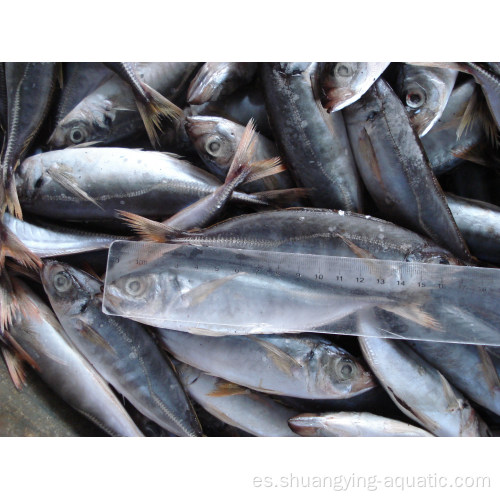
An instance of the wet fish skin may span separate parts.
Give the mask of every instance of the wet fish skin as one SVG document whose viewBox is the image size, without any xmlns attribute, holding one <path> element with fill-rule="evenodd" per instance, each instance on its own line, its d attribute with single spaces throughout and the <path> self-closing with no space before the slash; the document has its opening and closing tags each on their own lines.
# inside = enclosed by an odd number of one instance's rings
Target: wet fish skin
<svg viewBox="0 0 500 500">
<path fill-rule="evenodd" d="M 253 63 L 245 62 L 241 63 L 235 62 L 206 62 L 200 69 L 189 86 L 187 99 L 190 104 L 200 105 L 210 101 L 216 101 L 221 97 L 230 94 L 239 87 L 248 83 L 252 80 L 257 69 L 257 63 Z"/>
<path fill-rule="evenodd" d="M 186 118 L 186 130 L 194 144 L 197 152 L 210 172 L 217 176 L 221 180 L 225 178 L 244 132 L 245 127 L 234 122 L 217 116 L 194 116 Z M 287 172 L 283 172 L 277 175 L 251 183 L 246 186 L 242 186 L 242 190 L 249 192 L 291 188 L 294 185 Z M 276 145 L 257 132 L 256 137 L 256 146 L 253 161 L 260 161 L 269 159 L 278 155 Z"/>
<path fill-rule="evenodd" d="M 21 311 L 15 317 L 10 333 L 35 361 L 39 368 L 42 379 L 59 395 L 68 403 L 108 433 L 115 436 L 142 436 L 142 434 L 130 418 L 105 381 L 74 347 L 68 339 L 63 329 L 52 312 L 38 296 L 23 283 L 17 280 L 16 289 L 22 302 Z"/>
<path fill-rule="evenodd" d="M 484 141 L 485 136 L 480 123 L 476 120 L 458 137 L 458 131 L 463 115 L 476 88 L 476 84 L 473 79 L 470 79 L 454 89 L 441 116 L 432 128 L 422 139 L 422 145 L 431 165 L 434 174 L 438 176 L 450 170 L 463 161 L 455 155 L 464 152 Z"/>
<path fill-rule="evenodd" d="M 425 136 L 439 119 L 442 115 L 454 86 L 459 71 L 451 69 L 414 66 L 407 64 L 401 64 L 399 69 L 396 81 L 395 91 L 401 99 L 409 116 L 411 122 L 419 137 Z"/>
<path fill-rule="evenodd" d="M 6 143 L 2 153 L 1 168 L 0 208 L 2 215 L 6 208 L 20 218 L 22 214 L 17 197 L 13 175 L 18 164 L 23 158 L 36 135 L 48 111 L 55 86 L 55 81 L 58 67 L 57 63 L 39 63 L 31 62 L 23 63 L 7 62 L 5 66 L 5 78 L 7 94 L 7 105 L 8 111 Z"/>
<path fill-rule="evenodd" d="M 410 348 L 406 342 L 380 338 L 376 338 L 375 318 L 371 312 L 363 312 L 358 316 L 361 335 L 375 335 L 359 337 L 360 345 L 365 359 L 379 381 L 402 412 L 436 436 L 489 436 L 488 428 L 460 392 L 452 387 L 439 371 L 434 368 Z"/>
<path fill-rule="evenodd" d="M 77 62 L 75 63 L 69 62 L 64 64 L 64 82 L 62 91 L 59 100 L 56 118 L 56 123 L 58 123 L 88 95 L 101 85 L 105 81 L 113 76 L 113 72 L 102 63 L 86 62 Z"/>
<path fill-rule="evenodd" d="M 39 257 L 54 257 L 88 252 L 98 250 L 107 249 L 113 241 L 127 239 L 127 237 L 89 232 L 65 227 L 60 227 L 40 221 L 36 224 L 18 219 L 6 213 L 3 219 L 3 224 L 15 234 L 27 248 Z"/>
<path fill-rule="evenodd" d="M 446 193 L 446 197 L 448 205 L 458 226 L 466 241 L 473 255 L 481 260 L 500 265 L 500 207 L 492 204 L 481 201 L 458 196 L 451 193 Z"/>
<path fill-rule="evenodd" d="M 262 63 L 261 74 L 269 119 L 282 157 L 297 185 L 312 189 L 309 199 L 316 207 L 349 210 L 355 212 L 362 211 L 362 202 L 361 185 L 342 116 L 339 112 L 329 115 L 322 108 L 316 96 L 317 63 Z"/>
<path fill-rule="evenodd" d="M 433 435 L 424 430 L 409 424 L 377 415 L 365 412 L 340 412 L 336 413 L 306 414 L 297 415 L 289 420 L 289 425 L 293 431 L 303 436 L 326 437 L 433 437 Z"/>
<path fill-rule="evenodd" d="M 123 210 L 153 218 L 164 218 L 171 215 L 215 191 L 222 184 L 219 180 L 207 172 L 173 155 L 151 151 L 141 151 L 124 148 L 91 147 L 52 151 L 28 157 L 19 167 L 16 181 L 18 186 L 19 198 L 24 210 L 53 219 L 78 220 L 96 220 L 115 219 L 117 210 Z M 77 196 L 55 180 L 49 171 L 54 169 L 67 171 L 77 186 L 88 194 L 97 204 Z M 251 195 L 235 192 L 231 200 L 239 200 L 261 207 L 267 204 Z"/>
<path fill-rule="evenodd" d="M 439 245 L 450 250 L 459 258 L 471 262 L 471 255 L 446 203 L 445 197 L 430 167 L 429 162 L 399 98 L 383 79 L 379 78 L 360 100 L 343 111 L 352 148 L 360 174 L 367 189 L 375 202 L 383 217 L 429 237 Z"/>
<path fill-rule="evenodd" d="M 487 352 L 483 346 L 440 342 L 423 342 L 407 341 L 409 345 L 428 362 L 436 368 L 459 390 L 467 397 L 500 416 L 500 379 L 495 369 L 493 361 L 489 360 Z"/>
<path fill-rule="evenodd" d="M 195 436 L 202 434 L 201 428 L 192 408 L 172 368 L 146 330 L 139 324 L 124 318 L 108 316 L 102 312 L 101 281 L 69 265 L 47 260 L 41 272 L 42 283 L 54 310 L 71 340 L 102 376 L 132 403 L 139 411 L 158 424 L 170 431 L 183 436 Z"/>
<path fill-rule="evenodd" d="M 334 63 L 323 63 L 321 74 L 322 103 L 324 107 L 329 113 L 341 110 L 359 99 L 385 70 L 390 63 L 364 62 L 338 62 Z"/>
<path fill-rule="evenodd" d="M 133 93 L 129 85 L 117 75 L 106 81 L 86 97 L 65 116 L 56 126 L 49 141 L 50 145 L 56 149 L 87 142 L 98 141 L 105 143 L 111 143 L 127 137 L 138 130 L 142 130 L 142 121 L 136 106 Z M 175 102 L 182 93 L 189 78 L 198 63 L 188 62 L 174 62 L 172 63 L 132 63 L 135 71 L 143 81 L 171 100 Z"/>
<path fill-rule="evenodd" d="M 243 430 L 255 436 L 270 437 L 299 437 L 288 427 L 287 422 L 296 412 L 275 401 L 269 396 L 229 383 L 219 378 L 208 375 L 195 368 L 183 363 L 175 363 L 182 382 L 191 397 L 206 410 L 224 422 Z"/>
<path fill-rule="evenodd" d="M 158 336 L 161 343 L 175 358 L 207 373 L 260 392 L 298 397 L 308 399 L 347 399 L 363 393 L 375 387 L 373 378 L 357 358 L 318 335 L 308 334 L 209 337 L 171 330 L 158 329 Z"/>
</svg>

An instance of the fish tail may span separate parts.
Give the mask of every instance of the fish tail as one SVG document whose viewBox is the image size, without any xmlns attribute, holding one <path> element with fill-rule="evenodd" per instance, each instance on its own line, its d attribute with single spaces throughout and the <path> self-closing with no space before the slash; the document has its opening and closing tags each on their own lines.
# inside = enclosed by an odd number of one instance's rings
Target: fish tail
<svg viewBox="0 0 500 500">
<path fill-rule="evenodd" d="M 265 191 L 258 192 L 252 193 L 252 197 L 253 196 L 264 202 L 272 203 L 278 206 L 288 206 L 292 203 L 297 202 L 299 199 L 307 197 L 310 194 L 311 188 L 287 188 L 289 189 L 284 189 Z"/>
<path fill-rule="evenodd" d="M 254 120 L 251 118 L 246 126 L 226 176 L 225 184 L 231 183 L 238 178 L 237 185 L 245 181 L 252 170 L 251 160 L 254 154 L 257 143 L 255 124 Z"/>
<path fill-rule="evenodd" d="M 148 219 L 139 215 L 124 211 L 117 210 L 118 218 L 122 220 L 142 239 L 147 241 L 162 242 L 168 242 L 168 227 L 159 222 Z"/>
<path fill-rule="evenodd" d="M 3 269 L 0 275 L 0 329 L 4 331 L 11 325 L 14 318 L 20 308 L 12 283 L 8 274 Z"/>
<path fill-rule="evenodd" d="M 250 165 L 252 169 L 251 173 L 247 176 L 244 182 L 245 184 L 267 177 L 280 173 L 286 170 L 286 166 L 282 162 L 281 157 L 274 157 L 269 159 L 255 162 L 252 162 Z"/>
<path fill-rule="evenodd" d="M 0 224 L 0 270 L 4 267 L 6 255 L 14 259 L 24 266 L 36 270 L 38 270 L 42 265 L 41 259 L 22 243 L 22 241 L 4 225 Z"/>
<path fill-rule="evenodd" d="M 184 114 L 180 108 L 144 82 L 140 81 L 140 85 L 148 98 L 144 101 L 137 99 L 136 104 L 144 124 L 148 136 L 153 147 L 160 142 L 159 141 L 157 130 L 161 130 L 161 117 L 166 117 L 172 120 L 181 118 Z"/>
<path fill-rule="evenodd" d="M 24 369 L 23 364 L 19 357 L 14 353 L 5 347 L 1 345 L 0 349 L 2 353 L 8 372 L 13 383 L 17 390 L 21 391 L 26 384 L 26 373 Z"/>
</svg>

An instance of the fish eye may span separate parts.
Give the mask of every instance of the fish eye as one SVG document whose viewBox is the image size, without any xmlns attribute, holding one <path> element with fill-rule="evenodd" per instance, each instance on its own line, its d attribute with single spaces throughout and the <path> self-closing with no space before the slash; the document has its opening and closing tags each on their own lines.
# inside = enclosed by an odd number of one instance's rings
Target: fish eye
<svg viewBox="0 0 500 500">
<path fill-rule="evenodd" d="M 425 92 L 421 89 L 409 89 L 406 94 L 406 104 L 411 108 L 415 109 L 421 107 L 425 103 L 426 99 Z"/>
<path fill-rule="evenodd" d="M 147 281 L 138 277 L 130 277 L 125 283 L 124 289 L 127 294 L 133 297 L 138 297 L 144 294 L 146 290 L 147 286 Z"/>
<path fill-rule="evenodd" d="M 344 63 L 339 63 L 335 68 L 335 72 L 336 76 L 343 77 L 348 77 L 352 76 L 353 72 L 353 68 L 351 66 Z"/>
<path fill-rule="evenodd" d="M 353 361 L 348 358 L 341 358 L 337 364 L 336 369 L 337 375 L 339 379 L 343 381 L 351 379 L 353 376 L 355 371 L 355 367 Z"/>
<path fill-rule="evenodd" d="M 210 154 L 215 155 L 218 153 L 221 148 L 221 144 L 219 140 L 217 139 L 212 139 L 207 143 L 206 147 L 206 151 Z"/>
<path fill-rule="evenodd" d="M 83 131 L 80 127 L 74 127 L 70 132 L 70 139 L 73 144 L 78 144 L 83 142 L 85 138 L 85 135 Z"/>
<path fill-rule="evenodd" d="M 62 293 L 68 291 L 72 286 L 72 282 L 71 278 L 67 272 L 61 271 L 54 276 L 53 280 L 53 284 L 55 288 L 57 291 Z"/>
</svg>

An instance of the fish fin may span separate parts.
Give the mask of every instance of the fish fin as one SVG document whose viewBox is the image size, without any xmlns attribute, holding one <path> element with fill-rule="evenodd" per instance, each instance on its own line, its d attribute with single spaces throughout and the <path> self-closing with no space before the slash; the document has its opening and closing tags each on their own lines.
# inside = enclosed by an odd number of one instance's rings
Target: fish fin
<svg viewBox="0 0 500 500">
<path fill-rule="evenodd" d="M 21 391 L 26 384 L 26 373 L 23 366 L 22 362 L 17 355 L 1 345 L 0 349 L 3 355 L 7 368 L 9 374 L 13 383 L 17 390 Z"/>
<path fill-rule="evenodd" d="M 273 202 L 279 206 L 282 205 L 286 205 L 299 199 L 307 197 L 315 188 L 305 188 L 299 187 L 297 188 L 293 188 L 274 190 L 264 191 L 252 193 L 252 197 L 253 196 L 264 202 Z"/>
<path fill-rule="evenodd" d="M 477 347 L 481 361 L 483 372 L 489 388 L 490 392 L 493 396 L 500 390 L 500 378 L 488 351 L 482 346 L 478 345 Z"/>
<path fill-rule="evenodd" d="M 138 99 L 136 101 L 136 105 L 144 124 L 148 136 L 153 147 L 159 143 L 157 130 L 161 130 L 161 117 L 164 116 L 170 119 L 179 119 L 185 115 L 181 109 L 143 81 L 139 80 L 142 87 L 148 98 L 148 102 L 143 102 Z"/>
<path fill-rule="evenodd" d="M 19 201 L 15 182 L 15 178 L 12 178 L 8 185 L 6 192 L 7 196 L 6 197 L 6 202 L 8 211 L 17 218 L 22 220 L 23 218 L 22 210 Z"/>
<path fill-rule="evenodd" d="M 384 180 L 382 174 L 383 169 L 381 169 L 375 150 L 375 149 L 369 134 L 364 126 L 359 137 L 358 145 L 358 149 L 360 153 L 369 165 L 371 171 L 375 176 L 379 184 L 386 192 L 390 192 L 390 190 L 386 189 L 384 184 Z"/>
<path fill-rule="evenodd" d="M 14 317 L 20 310 L 18 299 L 14 291 L 14 287 L 8 274 L 3 270 L 0 274 L 0 329 L 5 330 L 11 325 Z"/>
<path fill-rule="evenodd" d="M 389 312 L 391 312 L 406 319 L 410 320 L 422 326 L 438 331 L 444 331 L 443 327 L 438 320 L 431 315 L 420 308 L 418 304 L 406 304 L 402 306 L 394 304 L 380 304 L 378 307 Z"/>
<path fill-rule="evenodd" d="M 213 397 L 221 397 L 238 395 L 247 394 L 249 390 L 246 388 L 228 381 L 222 380 L 218 380 L 216 383 L 216 388 L 206 395 Z"/>
<path fill-rule="evenodd" d="M 483 93 L 477 84 L 470 98 L 459 125 L 457 129 L 457 139 L 461 138 L 462 134 L 466 133 L 472 126 L 475 122 L 479 122 L 490 144 L 496 149 L 500 144 L 500 140 L 496 123 L 489 109 Z"/>
<path fill-rule="evenodd" d="M 114 355 L 116 355 L 115 349 L 104 339 L 102 337 L 97 331 L 88 324 L 80 320 L 80 326 L 78 329 L 79 333 L 87 340 L 109 352 Z"/>
<path fill-rule="evenodd" d="M 0 269 L 4 266 L 6 255 L 14 259 L 24 266 L 36 270 L 42 267 L 41 259 L 22 243 L 22 241 L 8 228 L 2 225 L 0 228 Z"/>
<path fill-rule="evenodd" d="M 28 278 L 36 282 L 41 284 L 41 279 L 39 273 L 31 269 L 25 267 L 9 259 L 6 263 L 7 268 L 14 273 Z"/>
<path fill-rule="evenodd" d="M 79 187 L 77 182 L 70 169 L 63 165 L 61 165 L 56 163 L 48 168 L 46 172 L 52 180 L 59 184 L 64 188 L 81 199 L 89 201 L 102 210 L 102 207 L 98 204 L 96 200 L 91 197 L 83 190 Z"/>
<path fill-rule="evenodd" d="M 196 306 L 204 301 L 216 290 L 228 282 L 240 276 L 246 275 L 246 272 L 239 272 L 231 275 L 205 282 L 186 292 L 181 294 L 181 301 L 188 307 Z"/>
<path fill-rule="evenodd" d="M 361 258 L 370 259 L 376 259 L 376 257 L 368 251 L 359 247 L 353 242 L 351 240 L 344 236 L 339 233 L 335 233 L 335 235 L 341 239 L 357 257 Z"/>
<path fill-rule="evenodd" d="M 20 280 L 15 276 L 11 278 L 12 289 L 17 302 L 19 307 L 19 312 L 25 317 L 30 316 L 35 319 L 41 318 L 41 312 L 37 305 L 35 304 L 25 292 L 25 286 L 21 280 Z"/>
<path fill-rule="evenodd" d="M 262 339 L 257 336 L 249 336 L 249 338 L 256 342 L 267 351 L 276 366 L 282 371 L 288 375 L 291 375 L 294 367 L 302 368 L 302 364 L 295 359 L 287 353 L 282 350 L 270 342 L 266 341 Z"/>
<path fill-rule="evenodd" d="M 455 148 L 451 150 L 451 153 L 457 158 L 473 163 L 484 166 L 488 166 L 489 163 L 485 154 L 485 149 L 483 144 L 477 144 L 479 145 L 474 145 L 468 148 Z"/>
<path fill-rule="evenodd" d="M 205 328 L 193 327 L 187 329 L 188 333 L 195 335 L 214 337 L 220 337 L 229 335 L 225 332 L 221 332 L 216 330 L 212 330 Z"/>
<path fill-rule="evenodd" d="M 245 180 L 244 183 L 245 184 L 270 176 L 275 175 L 282 172 L 286 170 L 286 166 L 282 162 L 280 157 L 275 157 L 270 159 L 254 162 L 250 164 L 252 171 Z"/>
<path fill-rule="evenodd" d="M 8 345 L 12 348 L 13 351 L 21 361 L 25 362 L 31 366 L 34 370 L 41 371 L 38 365 L 36 362 L 25 350 L 12 336 L 6 329 L 3 334 L 6 340 Z"/>
<path fill-rule="evenodd" d="M 438 370 L 438 374 L 441 380 L 445 397 L 447 402 L 447 410 L 451 412 L 451 411 L 455 411 L 463 409 L 463 400 L 457 398 L 456 394 L 452 387 L 446 378 Z"/>
<path fill-rule="evenodd" d="M 225 183 L 226 184 L 234 180 L 235 178 L 240 177 L 240 181 L 241 183 L 244 179 L 241 174 L 249 175 L 251 168 L 250 160 L 253 156 L 257 142 L 257 138 L 254 119 L 252 117 L 246 126 L 226 176 Z"/>
<path fill-rule="evenodd" d="M 118 218 L 124 221 L 142 240 L 158 242 L 167 242 L 168 240 L 167 236 L 169 233 L 169 227 L 159 222 L 148 219 L 139 215 L 124 211 L 117 210 Z"/>
</svg>

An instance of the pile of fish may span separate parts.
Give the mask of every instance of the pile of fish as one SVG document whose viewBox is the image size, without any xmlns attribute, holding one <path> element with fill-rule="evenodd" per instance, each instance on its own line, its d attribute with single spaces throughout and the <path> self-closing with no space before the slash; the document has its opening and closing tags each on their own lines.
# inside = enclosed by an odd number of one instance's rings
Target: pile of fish
<svg viewBox="0 0 500 500">
<path fill-rule="evenodd" d="M 262 305 L 268 315 L 280 315 L 280 301 L 318 325 L 349 316 L 356 321 L 359 336 L 307 333 L 230 334 L 201 328 L 190 332 L 171 330 L 171 325 L 140 322 L 101 311 L 108 247 L 115 240 L 141 240 L 168 243 L 454 265 L 493 267 L 500 265 L 500 161 L 498 135 L 500 123 L 500 63 L 0 63 L 0 343 L 3 375 L 9 373 L 13 384 L 1 382 L 0 435 L 229 436 L 492 436 L 500 430 L 500 347 L 388 339 L 374 333 L 385 315 L 397 315 L 417 325 L 430 320 L 411 304 L 373 310 L 337 298 L 287 294 L 287 283 L 248 280 L 248 286 L 275 288 L 272 302 Z M 153 288 L 140 276 L 126 282 L 124 292 L 146 308 L 159 305 L 150 295 Z M 224 280 L 215 280 L 189 296 L 186 311 L 217 288 L 223 290 Z M 474 329 L 474 321 L 494 323 L 494 318 L 468 317 L 462 328 Z"/>
</svg>

